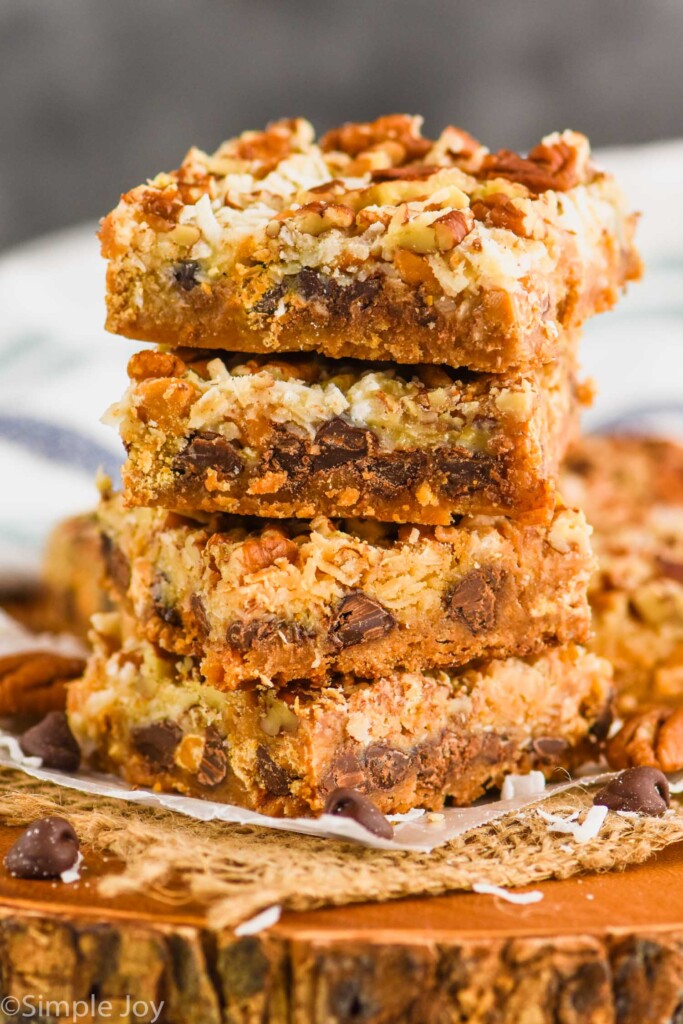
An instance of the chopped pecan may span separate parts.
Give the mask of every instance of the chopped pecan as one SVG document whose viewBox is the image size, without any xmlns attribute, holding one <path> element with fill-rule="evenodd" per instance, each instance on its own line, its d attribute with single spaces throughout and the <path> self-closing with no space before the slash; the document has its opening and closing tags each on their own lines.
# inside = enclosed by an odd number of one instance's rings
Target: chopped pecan
<svg viewBox="0 0 683 1024">
<path fill-rule="evenodd" d="M 131 379 L 138 381 L 154 378 L 182 377 L 187 369 L 186 364 L 174 354 L 149 350 L 144 350 L 133 355 L 129 360 L 127 369 L 128 375 Z"/>
<path fill-rule="evenodd" d="M 245 575 L 255 573 L 270 566 L 281 558 L 295 564 L 298 558 L 298 547 L 294 542 L 275 527 L 264 530 L 260 536 L 248 538 L 242 545 L 240 551 L 240 559 Z"/>
<path fill-rule="evenodd" d="M 66 702 L 66 683 L 81 675 L 85 667 L 84 659 L 40 651 L 27 651 L 0 657 L 0 715 L 31 714 L 41 715 L 51 711 L 63 710 Z"/>
<path fill-rule="evenodd" d="M 683 769 L 683 708 L 653 707 L 637 713 L 626 720 L 619 731 L 607 744 L 606 752 L 609 763 L 614 769 L 620 769 L 645 765 L 657 768 L 664 772 L 671 772 Z"/>
<path fill-rule="evenodd" d="M 354 210 L 347 206 L 318 200 L 307 204 L 294 211 L 290 211 L 286 216 L 287 222 L 293 222 L 295 227 L 304 233 L 317 236 L 323 232 L 334 228 L 347 229 L 354 224 L 356 215 Z"/>
<path fill-rule="evenodd" d="M 176 186 L 172 185 L 161 190 L 152 186 L 143 189 L 138 196 L 138 205 L 145 219 L 155 231 L 169 230 L 177 220 L 178 215 L 184 204 Z"/>
<path fill-rule="evenodd" d="M 511 231 L 520 237 L 530 237 L 526 214 L 512 198 L 503 193 L 497 192 L 473 201 L 471 208 L 475 219 L 482 222 L 491 227 L 503 228 Z"/>
<path fill-rule="evenodd" d="M 197 390 L 189 383 L 180 379 L 157 378 L 143 381 L 138 386 L 137 392 L 140 402 L 136 410 L 137 417 L 144 423 L 150 423 L 170 433 L 182 433 L 184 428 L 181 422 L 188 413 L 197 396 Z"/>
<path fill-rule="evenodd" d="M 348 123 L 327 133 L 319 142 L 323 151 L 340 151 L 354 157 L 376 145 L 388 142 L 397 142 L 403 147 L 406 160 L 416 160 L 428 152 L 432 145 L 431 141 L 421 136 L 421 118 L 399 114 L 383 116 L 373 122 L 357 123 Z"/>
<path fill-rule="evenodd" d="M 502 177 L 522 184 L 533 193 L 540 193 L 547 190 L 566 191 L 586 181 L 588 166 L 588 144 L 584 137 L 575 133 L 566 133 L 561 136 L 552 136 L 533 148 L 526 159 L 509 150 L 501 150 L 484 158 L 481 171 L 488 177 Z"/>
</svg>

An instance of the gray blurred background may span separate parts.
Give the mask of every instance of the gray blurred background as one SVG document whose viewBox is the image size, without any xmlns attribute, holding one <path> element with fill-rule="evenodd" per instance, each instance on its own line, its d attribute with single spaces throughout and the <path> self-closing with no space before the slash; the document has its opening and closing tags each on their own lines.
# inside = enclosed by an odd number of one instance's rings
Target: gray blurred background
<svg viewBox="0 0 683 1024">
<path fill-rule="evenodd" d="M 281 116 L 306 115 L 322 130 L 342 120 L 371 118 L 387 111 L 423 112 L 428 133 L 448 123 L 460 123 L 492 147 L 528 147 L 550 129 L 572 127 L 585 131 L 600 146 L 683 136 L 683 0 L 283 0 L 0 0 L 0 248 L 107 212 L 122 191 L 160 170 L 173 168 L 192 142 L 210 150 L 227 136 Z"/>
</svg>

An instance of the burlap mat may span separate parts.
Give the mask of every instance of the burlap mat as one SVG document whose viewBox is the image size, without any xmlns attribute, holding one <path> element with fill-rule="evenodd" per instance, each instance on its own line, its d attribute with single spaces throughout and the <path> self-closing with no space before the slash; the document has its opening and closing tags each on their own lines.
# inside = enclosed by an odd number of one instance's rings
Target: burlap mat
<svg viewBox="0 0 683 1024">
<path fill-rule="evenodd" d="M 582 845 L 563 834 L 554 834 L 533 807 L 481 827 L 428 854 L 378 851 L 347 843 L 248 826 L 200 822 L 169 812 L 83 794 L 32 779 L 24 774 L 3 768 L 0 772 L 0 818 L 7 824 L 22 825 L 47 814 L 62 814 L 70 819 L 83 844 L 86 865 L 89 851 L 112 855 L 121 862 L 111 874 L 89 881 L 105 897 L 141 892 L 175 905 L 192 901 L 205 905 L 211 928 L 230 926 L 273 904 L 299 909 L 471 889 L 478 881 L 508 887 L 525 886 L 550 878 L 564 878 L 580 872 L 613 870 L 643 861 L 668 844 L 683 840 L 683 808 L 675 801 L 669 814 L 661 818 L 625 817 L 609 812 L 598 837 Z M 544 811 L 561 814 L 590 807 L 593 794 L 575 789 L 543 802 Z"/>
</svg>

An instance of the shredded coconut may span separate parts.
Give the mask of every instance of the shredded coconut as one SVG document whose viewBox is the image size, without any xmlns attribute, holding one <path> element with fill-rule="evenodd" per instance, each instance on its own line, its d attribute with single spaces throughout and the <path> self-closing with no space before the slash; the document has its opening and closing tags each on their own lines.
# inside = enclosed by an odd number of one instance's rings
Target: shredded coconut
<svg viewBox="0 0 683 1024">
<path fill-rule="evenodd" d="M 538 771 L 532 771 L 526 775 L 510 774 L 505 777 L 501 790 L 501 800 L 505 801 L 515 799 L 520 797 L 524 798 L 538 794 L 543 793 L 545 789 L 545 778 L 542 772 Z"/>
<path fill-rule="evenodd" d="M 540 902 L 543 898 L 543 893 L 537 890 L 533 890 L 525 893 L 512 892 L 504 888 L 498 886 L 485 883 L 475 883 L 472 887 L 473 891 L 479 894 L 485 894 L 495 896 L 513 904 L 520 905 L 528 905 Z"/>
<path fill-rule="evenodd" d="M 84 859 L 82 853 L 78 852 L 76 861 L 72 867 L 61 873 L 60 878 L 63 883 L 70 884 L 80 880 L 80 869 Z"/>
<path fill-rule="evenodd" d="M 241 923 L 235 928 L 234 932 L 236 936 L 241 937 L 254 935 L 275 925 L 280 919 L 282 908 L 278 905 L 274 905 L 264 910 L 248 920 Z"/>
<path fill-rule="evenodd" d="M 555 815 L 549 814 L 541 809 L 537 809 L 537 813 L 548 823 L 550 831 L 569 834 L 576 843 L 583 844 L 597 837 L 608 812 L 608 807 L 601 805 L 594 805 L 588 811 L 582 824 L 577 821 L 578 813 L 573 814 L 566 818 Z"/>
</svg>

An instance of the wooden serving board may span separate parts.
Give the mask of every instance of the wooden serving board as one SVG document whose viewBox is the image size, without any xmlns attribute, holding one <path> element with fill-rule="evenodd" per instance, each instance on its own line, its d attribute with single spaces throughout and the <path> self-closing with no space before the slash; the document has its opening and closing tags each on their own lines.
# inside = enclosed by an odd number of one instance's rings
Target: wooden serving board
<svg viewBox="0 0 683 1024">
<path fill-rule="evenodd" d="M 278 925 L 253 937 L 236 938 L 233 932 L 210 932 L 200 906 L 175 907 L 145 896 L 107 900 L 96 896 L 92 879 L 117 867 L 85 852 L 88 870 L 76 885 L 15 880 L 0 872 L 0 1021 L 17 1021 L 16 1002 L 58 1000 L 79 1010 L 78 1020 L 151 1021 L 163 1001 L 157 1020 L 166 1024 L 392 1024 L 405 1021 L 411 1024 L 584 1024 L 658 1024 L 683 1022 L 683 844 L 678 844 L 643 865 L 624 871 L 542 883 L 543 901 L 530 906 L 514 906 L 489 896 L 466 894 L 286 914 Z M 0 858 L 22 830 L 0 826 Z M 95 1007 L 95 1016 L 85 1017 L 85 1006 Z"/>
</svg>

